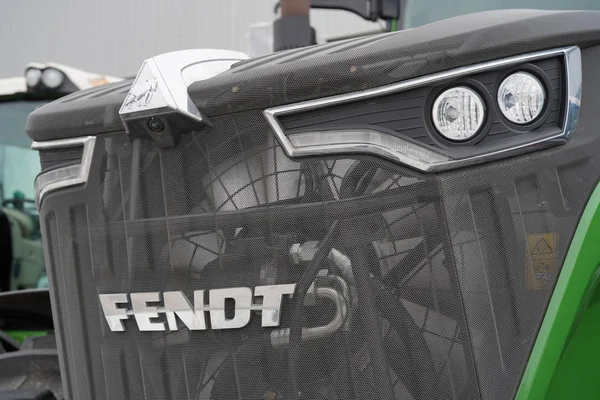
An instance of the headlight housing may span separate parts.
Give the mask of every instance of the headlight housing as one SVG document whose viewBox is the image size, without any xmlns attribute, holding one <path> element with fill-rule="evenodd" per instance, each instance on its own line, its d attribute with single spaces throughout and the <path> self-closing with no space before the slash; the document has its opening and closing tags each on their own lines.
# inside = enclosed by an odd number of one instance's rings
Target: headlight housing
<svg viewBox="0 0 600 400">
<path fill-rule="evenodd" d="M 581 54 L 579 48 L 573 46 L 510 57 L 459 68 L 416 78 L 381 87 L 266 109 L 264 114 L 287 155 L 291 157 L 346 153 L 359 153 L 380 156 L 422 171 L 431 172 L 453 169 L 537 150 L 566 142 L 575 128 L 581 94 Z M 526 112 L 509 109 L 523 101 L 529 102 Z M 501 110 L 498 101 L 502 102 L 508 93 L 513 93 L 514 98 Z M 515 78 L 523 79 L 519 72 L 526 72 L 525 81 L 529 86 L 525 89 Z M 425 156 L 417 149 L 435 153 L 438 157 Z M 331 134 L 336 131 L 344 131 L 345 135 Z M 500 89 L 504 95 L 497 96 Z"/>
</svg>

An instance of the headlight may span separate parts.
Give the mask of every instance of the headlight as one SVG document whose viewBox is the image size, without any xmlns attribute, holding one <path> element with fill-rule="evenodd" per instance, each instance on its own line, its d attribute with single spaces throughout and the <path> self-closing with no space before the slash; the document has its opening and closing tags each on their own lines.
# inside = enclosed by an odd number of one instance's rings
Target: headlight
<svg viewBox="0 0 600 400">
<path fill-rule="evenodd" d="M 440 94 L 436 99 L 433 105 L 432 116 L 433 123 L 436 129 L 441 135 L 450 140 L 457 141 L 465 141 L 470 139 L 476 135 L 484 123 L 486 110 L 482 98 L 473 90 L 467 87 L 456 87 L 447 90 Z"/>
<path fill-rule="evenodd" d="M 26 82 L 26 83 L 28 87 L 33 87 L 37 86 L 40 80 L 42 74 L 40 70 L 36 68 L 28 68 L 25 74 Z"/>
<path fill-rule="evenodd" d="M 64 80 L 64 74 L 60 71 L 56 69 L 52 68 L 48 68 L 43 71 L 41 78 L 42 82 L 47 88 L 52 89 L 58 88 L 62 84 Z"/>
<path fill-rule="evenodd" d="M 503 115 L 512 123 L 521 125 L 531 123 L 542 113 L 546 98 L 545 88 L 537 77 L 529 73 L 521 71 L 513 74 L 504 79 L 499 87 L 497 97 L 498 105 Z"/>
</svg>

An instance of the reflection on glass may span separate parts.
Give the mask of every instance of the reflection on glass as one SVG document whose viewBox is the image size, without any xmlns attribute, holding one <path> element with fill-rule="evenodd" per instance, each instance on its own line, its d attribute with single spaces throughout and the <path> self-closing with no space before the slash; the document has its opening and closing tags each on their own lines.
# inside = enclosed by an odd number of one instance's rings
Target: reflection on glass
<svg viewBox="0 0 600 400">
<path fill-rule="evenodd" d="M 451 1 L 445 0 L 407 0 L 403 11 L 402 20 L 402 29 L 412 28 L 444 19 L 466 14 L 478 12 L 505 9 L 532 9 L 555 10 L 600 10 L 600 3 L 596 0 L 574 0 L 570 1 L 558 0 L 455 0 Z"/>
<path fill-rule="evenodd" d="M 33 185 L 36 175 L 41 171 L 37 152 L 30 149 L 31 143 L 25 132 L 25 125 L 28 115 L 37 108 L 46 103 L 46 101 L 13 101 L 0 102 L 0 200 L 2 204 L 0 212 L 0 229 L 7 231 L 1 236 L 10 243 L 0 243 L 0 250 L 3 262 L 1 266 L 0 290 L 11 290 L 41 287 L 47 287 L 42 245 L 40 239 L 39 216 L 33 203 L 34 193 Z M 13 250 L 7 253 L 7 249 Z"/>
</svg>

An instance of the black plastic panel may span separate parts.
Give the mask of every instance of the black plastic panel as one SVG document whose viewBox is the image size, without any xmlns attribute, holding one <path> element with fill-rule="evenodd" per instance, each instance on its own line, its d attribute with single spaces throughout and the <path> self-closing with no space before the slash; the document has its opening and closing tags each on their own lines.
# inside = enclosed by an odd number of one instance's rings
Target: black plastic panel
<svg viewBox="0 0 600 400">
<path fill-rule="evenodd" d="M 71 147 L 59 149 L 51 149 L 39 151 L 41 170 L 42 172 L 61 167 L 68 165 L 77 164 L 81 162 L 83 151 L 83 146 L 74 146 L 76 147 Z"/>
<path fill-rule="evenodd" d="M 21 331 L 32 330 L 53 330 L 52 312 L 51 312 L 49 291 L 46 289 L 28 289 L 30 290 L 7 291 L 0 294 L 0 329 Z"/>
</svg>

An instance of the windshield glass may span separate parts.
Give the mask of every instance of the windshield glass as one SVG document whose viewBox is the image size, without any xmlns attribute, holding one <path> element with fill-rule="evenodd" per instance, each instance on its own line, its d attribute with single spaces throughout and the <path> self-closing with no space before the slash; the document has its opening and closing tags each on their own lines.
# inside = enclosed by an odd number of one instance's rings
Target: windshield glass
<svg viewBox="0 0 600 400">
<path fill-rule="evenodd" d="M 2 200 L 14 198 L 15 192 L 20 192 L 28 199 L 34 199 L 33 183 L 36 176 L 40 171 L 40 166 L 38 153 L 30 149 L 31 141 L 25 133 L 25 124 L 28 114 L 46 103 L 48 101 L 11 101 L 0 103 L 0 180 Z"/>
<path fill-rule="evenodd" d="M 557 10 L 600 10 L 600 0 L 573 0 L 569 1 L 561 0 L 406 0 L 402 18 L 402 27 L 406 29 L 415 27 L 440 20 L 464 14 L 501 9 L 534 9 Z"/>
</svg>

